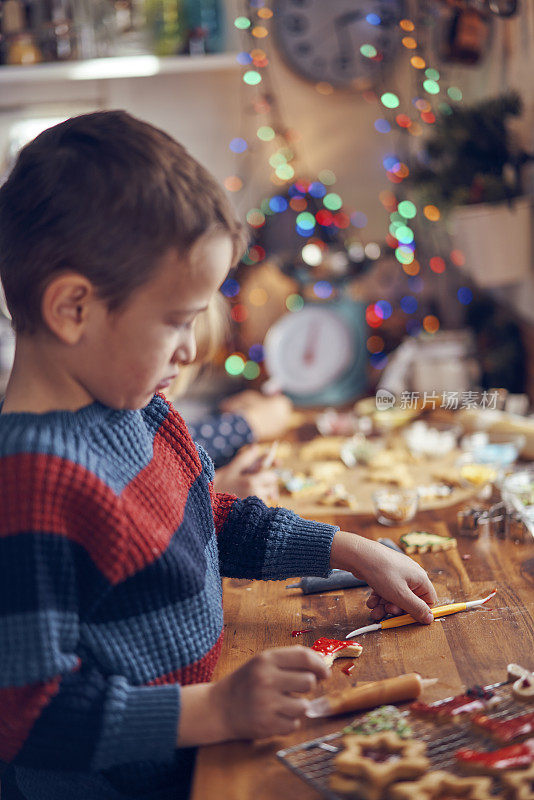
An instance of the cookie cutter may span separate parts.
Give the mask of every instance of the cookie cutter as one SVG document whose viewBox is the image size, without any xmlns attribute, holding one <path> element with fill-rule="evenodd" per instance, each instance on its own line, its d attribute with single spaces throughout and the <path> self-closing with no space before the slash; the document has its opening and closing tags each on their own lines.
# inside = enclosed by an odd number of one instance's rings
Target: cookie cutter
<svg viewBox="0 0 534 800">
<path fill-rule="evenodd" d="M 477 538 L 483 533 L 502 540 L 509 539 L 515 542 L 521 543 L 532 537 L 527 526 L 518 512 L 508 508 L 503 501 L 486 508 L 480 506 L 464 507 L 457 512 L 457 522 L 459 535 L 470 538 Z"/>
</svg>

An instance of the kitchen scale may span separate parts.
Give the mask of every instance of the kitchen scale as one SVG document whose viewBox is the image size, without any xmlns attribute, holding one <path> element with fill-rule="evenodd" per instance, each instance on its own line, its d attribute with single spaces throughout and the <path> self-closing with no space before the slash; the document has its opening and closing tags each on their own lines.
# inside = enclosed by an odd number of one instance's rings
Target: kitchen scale
<svg viewBox="0 0 534 800">
<path fill-rule="evenodd" d="M 306 302 L 301 310 L 286 314 L 276 321 L 267 332 L 264 343 L 265 365 L 274 383 L 299 406 L 326 405 L 341 405 L 363 394 L 367 385 L 366 367 L 367 363 L 365 305 L 342 295 L 333 301 Z"/>
</svg>

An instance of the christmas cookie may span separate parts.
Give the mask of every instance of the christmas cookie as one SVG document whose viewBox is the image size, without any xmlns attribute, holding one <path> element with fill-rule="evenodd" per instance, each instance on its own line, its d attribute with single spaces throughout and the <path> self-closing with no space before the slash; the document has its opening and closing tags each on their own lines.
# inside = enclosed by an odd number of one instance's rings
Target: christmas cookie
<svg viewBox="0 0 534 800">
<path fill-rule="evenodd" d="M 411 704 L 410 710 L 418 716 L 446 722 L 453 721 L 474 715 L 486 710 L 496 702 L 494 693 L 479 687 L 473 687 L 464 694 L 448 699 L 430 704 L 426 704 L 418 701 Z"/>
<path fill-rule="evenodd" d="M 344 750 L 334 759 L 335 771 L 330 780 L 330 789 L 343 795 L 361 796 L 365 800 L 380 800 L 385 790 L 393 783 L 400 780 L 417 778 L 426 772 L 431 765 L 425 755 L 426 745 L 422 742 L 402 739 L 392 732 L 384 732 L 368 736 L 348 735 L 343 737 Z"/>
<path fill-rule="evenodd" d="M 348 657 L 355 658 L 360 656 L 364 648 L 356 642 L 345 640 L 340 640 L 322 637 L 315 641 L 311 648 L 320 653 L 324 658 L 328 666 L 332 665 L 335 659 L 342 657 Z"/>
<path fill-rule="evenodd" d="M 346 440 L 346 437 L 336 436 L 326 436 L 322 437 L 318 437 L 308 442 L 301 447 L 299 455 L 300 459 L 305 462 L 309 462 L 323 460 L 339 460 L 341 447 Z"/>
<path fill-rule="evenodd" d="M 342 731 L 346 734 L 351 734 L 370 735 L 386 731 L 390 731 L 404 739 L 412 737 L 413 733 L 412 729 L 407 721 L 406 712 L 402 712 L 394 706 L 390 705 L 384 705 L 368 713 L 362 717 L 357 718 L 347 727 Z"/>
<path fill-rule="evenodd" d="M 457 542 L 455 538 L 442 536 L 422 531 L 413 531 L 400 537 L 400 543 L 405 553 L 410 554 L 417 553 L 436 552 L 456 548 Z"/>
<path fill-rule="evenodd" d="M 505 771 L 530 767 L 534 762 L 534 737 L 520 744 L 515 744 L 492 752 L 480 751 L 464 748 L 455 753 L 455 758 L 460 765 L 469 771 L 488 774 L 501 774 Z"/>
<path fill-rule="evenodd" d="M 485 715 L 478 715 L 474 717 L 472 721 L 474 726 L 485 733 L 489 733 L 499 744 L 507 744 L 527 738 L 534 735 L 534 711 L 511 718 L 505 719 L 497 719 L 491 718 Z"/>
<path fill-rule="evenodd" d="M 427 774 L 416 781 L 399 783 L 390 789 L 389 796 L 392 800 L 496 800 L 491 794 L 491 779 L 483 777 L 462 778 L 443 771 L 434 771 Z"/>
<path fill-rule="evenodd" d="M 318 499 L 318 504 L 333 507 L 345 507 L 354 510 L 358 507 L 358 503 L 355 497 L 347 489 L 343 484 L 337 483 L 327 489 L 325 493 Z"/>
<path fill-rule="evenodd" d="M 509 664 L 507 669 L 509 677 L 517 679 L 513 685 L 512 690 L 514 695 L 519 699 L 526 700 L 531 702 L 534 701 L 534 673 L 517 664 Z"/>
<path fill-rule="evenodd" d="M 534 764 L 527 769 L 519 771 L 514 771 L 506 773 L 501 777 L 501 781 L 507 791 L 507 797 L 511 800 L 531 800 L 534 796 Z"/>
</svg>

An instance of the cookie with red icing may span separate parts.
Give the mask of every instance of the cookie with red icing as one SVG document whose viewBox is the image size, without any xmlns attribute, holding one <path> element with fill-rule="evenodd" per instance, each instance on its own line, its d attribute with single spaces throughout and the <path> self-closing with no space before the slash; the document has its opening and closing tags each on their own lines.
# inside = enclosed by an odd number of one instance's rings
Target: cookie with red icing
<svg viewBox="0 0 534 800">
<path fill-rule="evenodd" d="M 463 748 L 455 753 L 456 760 L 462 767 L 472 772 L 502 775 L 508 770 L 523 769 L 531 766 L 534 762 L 534 737 L 521 743 L 508 746 L 491 752 L 474 750 L 469 748 Z"/>
<path fill-rule="evenodd" d="M 515 717 L 504 719 L 499 719 L 491 718 L 485 715 L 477 715 L 472 720 L 473 725 L 482 732 L 490 734 L 499 744 L 506 744 L 522 740 L 534 735 L 534 712 L 529 712 Z"/>
<path fill-rule="evenodd" d="M 356 642 L 345 640 L 338 640 L 325 637 L 321 637 L 313 643 L 312 648 L 323 656 L 328 666 L 332 665 L 335 659 L 342 657 L 348 657 L 355 658 L 360 656 L 364 648 Z"/>
<path fill-rule="evenodd" d="M 485 777 L 473 777 L 463 778 L 444 771 L 432 771 L 415 781 L 399 783 L 390 788 L 388 797 L 392 800 L 496 800 L 491 794 L 492 780 Z"/>
<path fill-rule="evenodd" d="M 391 732 L 383 732 L 372 735 L 347 735 L 343 737 L 344 750 L 334 759 L 335 770 L 330 779 L 330 788 L 339 794 L 352 797 L 357 796 L 367 800 L 380 800 L 389 786 L 397 781 L 418 778 L 429 769 L 430 763 L 426 757 L 426 746 L 423 742 L 403 739 Z"/>
</svg>

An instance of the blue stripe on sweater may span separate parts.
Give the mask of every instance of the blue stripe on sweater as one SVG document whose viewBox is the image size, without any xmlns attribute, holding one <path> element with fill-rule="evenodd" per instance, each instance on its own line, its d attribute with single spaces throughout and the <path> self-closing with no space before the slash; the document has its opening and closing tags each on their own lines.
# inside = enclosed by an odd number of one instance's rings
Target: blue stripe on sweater
<svg viewBox="0 0 534 800">
<path fill-rule="evenodd" d="M 156 396 L 145 409 L 138 411 L 116 411 L 95 403 L 74 412 L 60 411 L 43 414 L 32 414 L 20 413 L 0 415 L 0 430 L 1 456 L 5 457 L 24 453 L 49 455 L 65 459 L 88 469 L 118 495 L 149 464 L 153 456 L 154 439 L 160 426 L 170 411 L 162 399 Z"/>
</svg>

